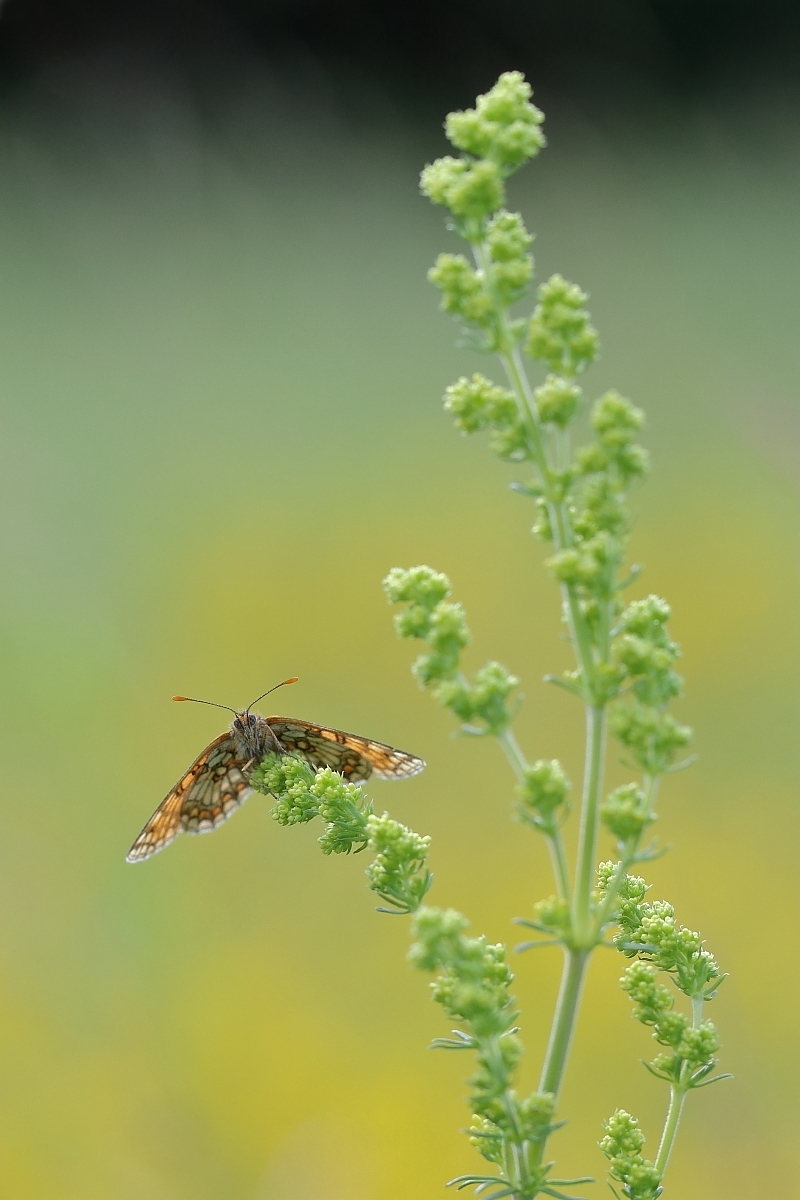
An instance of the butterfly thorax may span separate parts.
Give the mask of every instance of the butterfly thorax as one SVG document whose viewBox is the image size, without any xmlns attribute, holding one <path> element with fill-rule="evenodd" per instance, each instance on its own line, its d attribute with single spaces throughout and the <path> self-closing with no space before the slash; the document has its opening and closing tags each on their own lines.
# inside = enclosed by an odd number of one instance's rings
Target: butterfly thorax
<svg viewBox="0 0 800 1200">
<path fill-rule="evenodd" d="M 282 752 L 282 748 L 268 722 L 258 714 L 250 713 L 246 711 L 237 712 L 231 727 L 231 732 L 236 744 L 237 755 L 245 760 L 253 759 L 257 762 L 271 751 L 278 753 Z"/>
</svg>

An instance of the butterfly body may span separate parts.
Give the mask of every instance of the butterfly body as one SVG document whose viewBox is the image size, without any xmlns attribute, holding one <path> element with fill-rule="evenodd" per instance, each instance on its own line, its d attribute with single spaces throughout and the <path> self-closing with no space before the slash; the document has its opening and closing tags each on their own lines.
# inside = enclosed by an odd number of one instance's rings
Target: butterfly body
<svg viewBox="0 0 800 1200">
<path fill-rule="evenodd" d="M 210 832 L 227 819 L 251 793 L 249 773 L 269 752 L 300 755 L 314 768 L 329 767 L 351 782 L 361 782 L 373 775 L 387 779 L 405 778 L 417 774 L 425 765 L 423 760 L 384 744 L 342 731 L 292 718 L 277 716 L 264 717 L 248 710 L 236 710 L 231 726 L 204 750 L 162 801 L 133 844 L 127 856 L 129 862 L 142 861 L 163 848 L 181 832 L 198 833 Z"/>
</svg>

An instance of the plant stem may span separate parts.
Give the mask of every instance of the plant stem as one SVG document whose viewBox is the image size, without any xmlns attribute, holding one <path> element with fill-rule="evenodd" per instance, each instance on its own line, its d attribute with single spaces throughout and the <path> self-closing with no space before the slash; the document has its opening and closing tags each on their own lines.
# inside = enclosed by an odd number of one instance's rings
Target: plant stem
<svg viewBox="0 0 800 1200">
<path fill-rule="evenodd" d="M 690 1088 L 688 1064 L 684 1062 L 681 1074 L 681 1083 L 670 1085 L 670 1102 L 654 1166 L 662 1178 L 666 1169 L 677 1131 L 684 1102 Z M 698 1028 L 702 1022 L 703 998 L 702 995 L 691 997 L 692 1015 L 692 1028 Z"/>
<path fill-rule="evenodd" d="M 565 849 L 560 829 L 556 828 L 554 832 L 544 834 L 547 844 L 555 879 L 557 891 L 560 898 L 568 901 L 570 896 L 570 882 Z M 497 739 L 507 758 L 518 781 L 522 783 L 527 763 L 511 730 L 507 728 L 497 735 Z"/>
<path fill-rule="evenodd" d="M 594 935 L 591 925 L 591 894 L 594 881 L 596 847 L 599 817 L 599 804 L 602 785 L 605 743 L 605 705 L 586 705 L 586 748 L 580 828 L 578 846 L 576 877 L 573 911 L 573 935 L 578 946 L 587 950 L 592 948 Z"/>
<path fill-rule="evenodd" d="M 654 1165 L 659 1175 L 663 1177 L 673 1145 L 687 1091 L 675 1085 L 671 1085 L 669 1107 L 656 1159 Z"/>
<path fill-rule="evenodd" d="M 506 756 L 519 783 L 524 780 L 527 762 L 520 748 L 512 731 L 508 727 L 497 735 L 497 739 Z"/>
<path fill-rule="evenodd" d="M 560 988 L 548 1045 L 539 1085 L 539 1091 L 552 1093 L 557 1096 L 562 1082 L 575 1024 L 589 951 L 565 949 L 564 962 Z"/>
</svg>

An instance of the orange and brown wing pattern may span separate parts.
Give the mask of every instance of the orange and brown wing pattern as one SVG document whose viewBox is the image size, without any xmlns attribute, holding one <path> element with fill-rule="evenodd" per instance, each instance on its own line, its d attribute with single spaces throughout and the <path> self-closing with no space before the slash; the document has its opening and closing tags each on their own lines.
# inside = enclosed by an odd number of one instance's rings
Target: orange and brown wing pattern
<svg viewBox="0 0 800 1200">
<path fill-rule="evenodd" d="M 237 758 L 234 742 L 230 732 L 226 731 L 208 746 L 162 801 L 134 842 L 127 856 L 128 863 L 141 861 L 165 847 L 181 832 L 202 833 L 209 832 L 228 818 L 247 797 L 251 790 L 244 771 L 248 764 Z"/>
<path fill-rule="evenodd" d="M 416 775 L 424 768 L 425 762 L 417 757 L 382 743 L 338 730 L 287 717 L 271 716 L 266 720 L 287 752 L 301 755 L 313 768 L 328 767 L 342 774 L 346 780 L 353 782 L 364 781 L 374 773 L 378 778 L 399 779 Z"/>
</svg>

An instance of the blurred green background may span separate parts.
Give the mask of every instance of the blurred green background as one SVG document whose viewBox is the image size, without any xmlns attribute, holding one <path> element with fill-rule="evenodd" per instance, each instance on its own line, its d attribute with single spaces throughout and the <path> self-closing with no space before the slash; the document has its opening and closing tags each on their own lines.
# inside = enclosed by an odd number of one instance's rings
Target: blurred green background
<svg viewBox="0 0 800 1200">
<path fill-rule="evenodd" d="M 376 804 L 433 838 L 434 902 L 461 908 L 490 939 L 516 941 L 509 919 L 552 890 L 542 845 L 510 820 L 511 779 L 494 744 L 451 739 L 450 721 L 410 679 L 410 646 L 395 641 L 379 582 L 389 567 L 424 562 L 450 573 L 474 631 L 471 666 L 496 656 L 522 677 L 526 700 L 516 730 L 529 756 L 560 756 L 576 780 L 582 739 L 578 706 L 540 679 L 567 664 L 553 585 L 545 578 L 527 504 L 506 489 L 513 472 L 452 430 L 438 398 L 455 375 L 491 365 L 458 348 L 424 273 L 435 252 L 455 246 L 437 214 L 415 194 L 418 167 L 444 148 L 439 131 L 362 81 L 344 107 L 317 76 L 251 72 L 205 107 L 162 62 L 119 55 L 60 61 L 14 92 L 5 109 L 2 491 L 4 811 L 0 844 L 0 1180 L 12 1200 L 434 1200 L 446 1180 L 478 1162 L 462 1134 L 465 1060 L 424 1050 L 447 1026 L 404 961 L 408 924 L 374 914 L 360 859 L 323 859 L 312 827 L 278 829 L 259 796 L 212 838 L 186 838 L 136 870 L 123 862 L 128 845 L 165 791 L 224 722 L 223 714 L 169 705 L 174 691 L 239 705 L 290 673 L 301 682 L 274 702 L 278 711 L 360 732 L 424 755 L 430 766 L 418 780 L 369 787 Z M 647 875 L 732 974 L 713 1007 L 734 1081 L 690 1098 L 665 1194 L 687 1200 L 789 1195 L 797 1188 L 797 923 L 798 512 L 796 104 L 768 86 L 666 105 L 637 93 L 600 115 L 554 91 L 547 108 L 551 148 L 513 184 L 510 200 L 536 232 L 538 279 L 557 269 L 589 290 L 604 353 L 585 383 L 590 395 L 613 385 L 646 409 L 654 474 L 638 496 L 634 557 L 647 567 L 635 594 L 655 590 L 670 599 L 688 687 L 677 714 L 696 728 L 699 763 L 664 786 L 658 835 L 674 848 Z M 561 1174 L 595 1173 L 588 1196 L 604 1196 L 599 1122 L 618 1105 L 639 1114 L 654 1152 L 666 1091 L 638 1065 L 652 1045 L 616 985 L 620 961 L 597 954 L 562 1102 L 569 1124 L 552 1142 Z M 559 973 L 556 954 L 515 959 L 526 1054 L 523 1087 L 534 1087 Z M 448 94 L 439 114 L 471 98 Z"/>
</svg>

